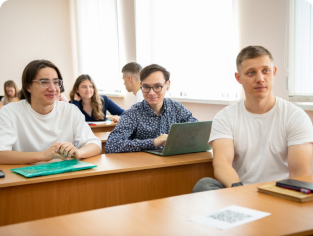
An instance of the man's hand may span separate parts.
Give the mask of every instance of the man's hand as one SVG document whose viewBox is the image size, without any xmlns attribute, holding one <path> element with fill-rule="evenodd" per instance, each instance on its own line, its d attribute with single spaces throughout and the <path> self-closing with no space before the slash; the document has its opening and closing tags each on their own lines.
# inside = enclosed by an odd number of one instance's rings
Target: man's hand
<svg viewBox="0 0 313 236">
<path fill-rule="evenodd" d="M 41 154 L 43 154 L 42 161 L 49 161 L 53 159 L 55 157 L 57 157 L 63 160 L 64 160 L 66 159 L 59 154 L 60 145 L 61 147 L 60 143 L 58 143 L 56 142 L 45 151 Z"/>
<path fill-rule="evenodd" d="M 68 142 L 62 142 L 64 143 L 59 143 L 60 145 L 58 152 L 61 155 L 66 158 L 76 158 L 76 159 L 80 158 L 81 154 L 80 152 L 72 143 Z"/>
<path fill-rule="evenodd" d="M 167 140 L 168 136 L 168 134 L 163 134 L 153 140 L 153 143 L 155 147 L 164 146 Z"/>
<path fill-rule="evenodd" d="M 112 117 L 112 121 L 116 123 L 119 121 L 120 117 L 120 116 L 115 115 L 113 116 Z"/>
</svg>

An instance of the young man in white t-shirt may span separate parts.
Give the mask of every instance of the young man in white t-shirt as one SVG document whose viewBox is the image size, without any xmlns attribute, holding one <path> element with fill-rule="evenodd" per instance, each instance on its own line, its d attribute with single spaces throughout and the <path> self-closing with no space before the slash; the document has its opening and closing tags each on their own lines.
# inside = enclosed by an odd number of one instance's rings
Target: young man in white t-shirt
<svg viewBox="0 0 313 236">
<path fill-rule="evenodd" d="M 64 159 L 68 157 L 75 158 L 84 158 L 100 154 L 101 150 L 101 142 L 93 133 L 85 121 L 84 116 L 77 107 L 71 104 L 57 101 L 63 82 L 63 80 L 58 68 L 52 63 L 46 60 L 36 60 L 29 63 L 25 68 L 22 75 L 22 92 L 26 98 L 19 102 L 11 103 L 1 108 L 0 117 L 0 164 L 22 164 L 49 161 L 55 157 Z"/>
<path fill-rule="evenodd" d="M 127 64 L 122 68 L 122 70 L 124 83 L 125 87 L 128 92 L 133 92 L 133 93 L 136 97 L 136 103 L 139 102 L 143 101 L 144 99 L 142 92 L 140 88 L 140 73 L 142 69 L 141 65 L 135 62 L 131 62 Z"/>
<path fill-rule="evenodd" d="M 268 50 L 260 46 L 250 46 L 242 49 L 237 58 L 237 71 L 235 75 L 236 79 L 243 87 L 245 94 L 245 99 L 223 109 L 214 117 L 212 130 L 209 141 L 213 148 L 213 163 L 215 179 L 207 178 L 201 179 L 194 188 L 192 192 L 197 192 L 238 186 L 301 176 L 310 175 L 311 171 L 313 132 L 312 123 L 307 114 L 300 108 L 289 102 L 274 96 L 272 90 L 277 69 L 273 64 L 273 58 Z"/>
</svg>

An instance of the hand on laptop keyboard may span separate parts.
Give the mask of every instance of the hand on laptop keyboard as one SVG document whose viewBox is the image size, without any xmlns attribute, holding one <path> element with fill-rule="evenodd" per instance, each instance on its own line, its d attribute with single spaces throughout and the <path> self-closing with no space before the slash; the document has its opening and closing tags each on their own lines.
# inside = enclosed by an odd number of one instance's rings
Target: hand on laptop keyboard
<svg viewBox="0 0 313 236">
<path fill-rule="evenodd" d="M 153 143 L 155 147 L 164 146 L 167 140 L 168 134 L 161 134 L 161 135 L 153 140 Z"/>
</svg>

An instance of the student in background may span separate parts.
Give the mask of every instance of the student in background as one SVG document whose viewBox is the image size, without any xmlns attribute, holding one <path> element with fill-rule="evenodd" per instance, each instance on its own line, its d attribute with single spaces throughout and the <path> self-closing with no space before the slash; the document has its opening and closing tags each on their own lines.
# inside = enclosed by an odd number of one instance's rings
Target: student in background
<svg viewBox="0 0 313 236">
<path fill-rule="evenodd" d="M 181 103 L 172 100 L 168 98 L 164 98 L 166 92 L 169 88 L 170 84 L 170 74 L 164 67 L 154 64 L 146 67 L 140 73 L 141 88 L 143 93 L 144 99 L 143 101 L 133 105 L 129 110 L 125 111 L 119 122 L 109 136 L 105 148 L 106 153 L 129 152 L 136 152 L 151 149 L 156 149 L 165 145 L 170 128 L 173 123 L 195 122 L 198 120 L 193 117 L 191 112 L 186 109 Z"/>
<path fill-rule="evenodd" d="M 141 65 L 135 62 L 131 62 L 127 64 L 122 68 L 122 70 L 124 83 L 125 87 L 128 92 L 133 92 L 133 93 L 136 97 L 136 103 L 139 102 L 143 101 L 144 99 L 142 92 L 140 89 L 140 72 L 142 68 Z"/>
<path fill-rule="evenodd" d="M 108 110 L 113 116 L 113 121 L 118 122 L 120 118 L 119 116 L 125 111 L 122 109 L 106 96 L 104 95 L 99 95 L 95 84 L 91 77 L 87 74 L 83 74 L 77 78 L 72 90 L 70 93 L 70 102 L 77 106 L 81 111 L 84 115 L 86 121 L 106 121 L 106 111 Z"/>
<path fill-rule="evenodd" d="M 22 76 L 22 88 L 25 99 L 19 102 L 11 103 L 1 108 L 0 117 L 0 164 L 24 164 L 45 161 L 49 161 L 55 157 L 63 159 L 67 157 L 77 158 L 85 158 L 99 154 L 101 151 L 101 142 L 93 133 L 90 128 L 85 122 L 84 117 L 76 106 L 68 103 L 56 101 L 59 96 L 63 81 L 60 71 L 52 62 L 45 60 L 34 60 L 27 65 L 24 70 Z"/>
<path fill-rule="evenodd" d="M 215 179 L 207 178 L 201 179 L 194 188 L 192 192 L 197 192 L 238 186 L 249 184 L 292 178 L 300 176 L 311 175 L 311 168 L 313 133 L 312 122 L 304 111 L 290 102 L 274 96 L 272 90 L 277 69 L 274 65 L 271 53 L 262 46 L 250 46 L 241 50 L 236 61 L 237 66 L 236 79 L 243 87 L 246 98 L 223 109 L 214 117 L 212 129 L 209 141 L 213 148 L 214 157 L 213 162 Z"/>
<path fill-rule="evenodd" d="M 4 83 L 4 96 L 1 100 L 1 103 L 4 105 L 6 105 L 10 103 L 13 98 L 17 97 L 18 89 L 18 88 L 15 82 L 11 80 L 9 80 Z"/>
</svg>

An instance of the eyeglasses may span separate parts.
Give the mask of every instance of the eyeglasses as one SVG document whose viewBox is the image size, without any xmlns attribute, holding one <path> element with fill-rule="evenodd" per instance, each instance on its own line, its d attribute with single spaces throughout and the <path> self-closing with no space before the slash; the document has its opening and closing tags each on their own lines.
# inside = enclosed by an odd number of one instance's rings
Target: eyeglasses
<svg viewBox="0 0 313 236">
<path fill-rule="evenodd" d="M 161 92 L 163 87 L 164 87 L 165 83 L 163 86 L 159 85 L 156 85 L 152 87 L 145 85 L 144 85 L 141 87 L 140 87 L 143 92 L 145 93 L 149 93 L 151 89 L 152 88 L 155 93 L 157 93 Z"/>
<path fill-rule="evenodd" d="M 33 80 L 33 82 L 39 82 L 41 87 L 41 88 L 45 89 L 49 88 L 49 87 L 51 83 L 49 79 L 41 79 L 39 80 Z M 52 83 L 55 88 L 58 87 L 60 88 L 62 85 L 63 81 L 60 79 L 54 79 L 52 82 Z"/>
</svg>

